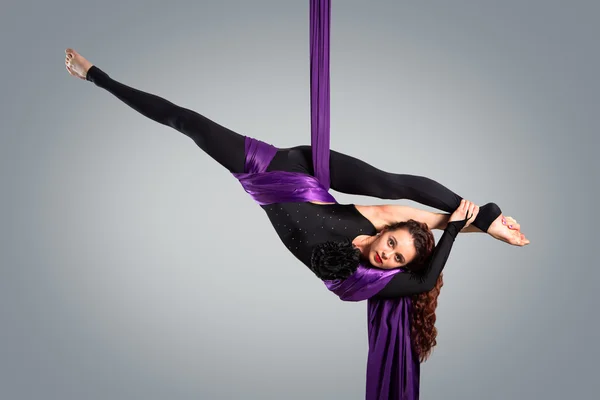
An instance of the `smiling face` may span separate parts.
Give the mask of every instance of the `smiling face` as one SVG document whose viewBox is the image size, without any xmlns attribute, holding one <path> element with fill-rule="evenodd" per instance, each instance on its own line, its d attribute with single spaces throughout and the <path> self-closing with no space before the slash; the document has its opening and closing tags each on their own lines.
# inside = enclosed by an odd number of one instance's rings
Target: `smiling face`
<svg viewBox="0 0 600 400">
<path fill-rule="evenodd" d="M 392 269 L 405 266 L 415 260 L 417 253 L 413 237 L 407 229 L 403 228 L 392 231 L 382 231 L 372 243 L 370 247 L 368 257 L 371 264 L 376 267 L 384 269 Z"/>
</svg>

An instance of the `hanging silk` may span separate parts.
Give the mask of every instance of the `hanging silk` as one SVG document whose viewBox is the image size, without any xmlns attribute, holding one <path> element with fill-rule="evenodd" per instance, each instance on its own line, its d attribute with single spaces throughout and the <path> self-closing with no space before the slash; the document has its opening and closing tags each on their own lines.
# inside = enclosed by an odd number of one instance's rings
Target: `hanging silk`
<svg viewBox="0 0 600 400">
<path fill-rule="evenodd" d="M 326 286 L 343 300 L 350 301 L 368 300 L 368 326 L 369 348 L 367 364 L 366 400 L 389 399 L 416 400 L 419 396 L 419 387 L 420 365 L 411 345 L 410 334 L 410 312 L 411 304 L 409 298 L 387 299 L 369 298 L 380 290 L 394 276 L 388 271 L 380 271 L 362 266 L 352 276 L 342 281 L 327 281 Z M 324 188 L 328 190 L 330 186 L 329 173 L 330 118 L 329 61 L 331 0 L 310 0 L 311 118 L 311 141 L 313 156 L 314 175 Z M 380 278 L 371 281 L 373 276 L 370 272 L 381 272 Z M 364 290 L 368 286 L 372 290 Z"/>
<path fill-rule="evenodd" d="M 330 50 L 330 25 L 331 7 L 330 0 L 310 0 L 310 80 L 311 90 L 310 94 L 311 114 L 311 141 L 314 171 L 315 176 L 325 189 L 329 190 L 330 186 L 329 163 L 330 137 L 330 70 L 329 66 Z"/>
<path fill-rule="evenodd" d="M 314 177 L 305 174 L 280 171 L 265 172 L 277 150 L 274 146 L 249 137 L 245 138 L 245 172 L 233 174 L 257 203 L 264 205 L 282 202 L 337 202 L 328 191 L 330 187 L 329 168 L 330 136 L 329 67 L 330 0 L 310 0 L 310 58 L 311 100 L 311 139 L 314 173 Z M 366 400 L 396 399 L 401 400 L 417 400 L 419 396 L 420 365 L 411 345 L 410 330 L 411 303 L 409 298 L 379 299 L 373 297 L 401 270 L 381 270 L 360 264 L 356 272 L 347 279 L 325 281 L 326 287 L 344 301 L 367 301 L 368 339 L 368 351 L 366 381 Z"/>
</svg>

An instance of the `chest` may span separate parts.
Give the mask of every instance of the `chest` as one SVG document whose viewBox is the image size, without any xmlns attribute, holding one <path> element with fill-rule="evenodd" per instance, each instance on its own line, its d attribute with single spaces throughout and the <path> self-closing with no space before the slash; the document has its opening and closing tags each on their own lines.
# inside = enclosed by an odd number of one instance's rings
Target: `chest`
<svg viewBox="0 0 600 400">
<path fill-rule="evenodd" d="M 327 205 L 307 203 L 281 203 L 263 206 L 272 225 L 284 245 L 301 260 L 306 264 L 310 261 L 312 250 L 316 245 L 327 241 L 353 240 L 356 236 L 373 234 L 373 225 L 352 205 L 329 204 Z"/>
</svg>

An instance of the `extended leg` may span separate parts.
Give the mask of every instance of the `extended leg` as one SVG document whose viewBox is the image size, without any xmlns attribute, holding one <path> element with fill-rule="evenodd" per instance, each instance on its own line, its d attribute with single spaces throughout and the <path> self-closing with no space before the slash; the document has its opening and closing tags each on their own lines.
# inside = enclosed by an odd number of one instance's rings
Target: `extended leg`
<svg viewBox="0 0 600 400">
<path fill-rule="evenodd" d="M 386 172 L 376 168 L 362 160 L 331 150 L 330 155 L 330 176 L 332 189 L 343 193 L 363 195 L 384 199 L 407 199 L 448 212 L 453 212 L 458 206 L 462 198 L 448 188 L 429 178 L 419 176 Z"/>
<path fill-rule="evenodd" d="M 395 174 L 382 171 L 356 158 L 331 150 L 330 155 L 330 185 L 332 189 L 343 193 L 368 196 L 386 199 L 409 199 L 451 213 L 458 207 L 462 198 L 442 185 L 428 178 L 402 174 Z M 286 149 L 280 149 L 269 166 L 270 171 L 280 170 L 304 173 L 314 176 L 311 146 L 304 145 Z"/>
<path fill-rule="evenodd" d="M 385 199 L 409 199 L 428 206 L 451 213 L 459 206 L 462 198 L 448 188 L 429 178 L 412 175 L 391 173 L 380 170 L 359 159 L 331 150 L 330 155 L 330 173 L 331 189 L 344 193 L 370 196 Z M 480 207 L 480 211 L 473 225 L 485 232 L 496 218 L 501 214 L 500 208 L 493 202 Z"/>
<path fill-rule="evenodd" d="M 99 87 L 103 88 L 143 115 L 157 122 L 175 129 L 188 136 L 203 150 L 211 157 L 233 173 L 239 173 L 244 172 L 245 147 L 245 137 L 226 128 L 191 110 L 176 105 L 158 96 L 141 91 L 125 85 L 114 80 L 96 66 L 92 66 L 87 73 L 86 79 Z"/>
<path fill-rule="evenodd" d="M 331 150 L 330 155 L 330 185 L 332 189 L 343 193 L 369 196 L 384 199 L 408 199 L 450 213 L 456 210 L 462 198 L 448 188 L 429 178 L 413 175 L 389 173 L 378 169 L 359 159 Z M 280 149 L 269 166 L 269 170 L 280 170 L 304 173 L 314 176 L 311 146 L 304 145 L 286 149 Z M 492 202 L 481 207 L 478 216 L 473 225 L 486 233 L 491 224 L 501 213 L 499 207 Z"/>
</svg>

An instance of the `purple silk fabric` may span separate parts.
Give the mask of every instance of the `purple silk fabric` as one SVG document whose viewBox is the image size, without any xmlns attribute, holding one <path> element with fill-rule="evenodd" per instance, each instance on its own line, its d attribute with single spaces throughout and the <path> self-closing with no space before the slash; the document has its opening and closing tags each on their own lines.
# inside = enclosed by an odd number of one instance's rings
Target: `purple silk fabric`
<svg viewBox="0 0 600 400">
<path fill-rule="evenodd" d="M 420 365 L 412 350 L 410 335 L 410 310 L 411 304 L 409 298 L 386 299 L 369 298 L 387 284 L 393 275 L 399 271 L 379 271 L 361 265 L 354 275 L 343 281 L 333 281 L 325 282 L 326 286 L 343 300 L 352 301 L 368 299 L 369 345 L 367 368 L 366 400 L 390 399 L 417 400 L 419 396 Z M 314 172 L 315 177 L 326 191 L 330 188 L 329 169 L 330 137 L 329 60 L 331 0 L 310 0 L 311 122 L 311 138 Z"/>
<path fill-rule="evenodd" d="M 369 299 L 378 293 L 391 279 L 395 274 L 401 272 L 398 270 L 386 270 L 366 267 L 360 263 L 357 271 L 349 277 L 343 280 L 340 279 L 324 281 L 327 288 L 338 296 L 342 301 L 361 301 Z"/>
<path fill-rule="evenodd" d="M 246 191 L 261 205 L 283 202 L 337 202 L 328 192 L 330 186 L 329 163 L 330 141 L 329 72 L 329 46 L 330 0 L 310 0 L 311 125 L 311 142 L 315 177 L 301 174 L 279 171 L 265 172 L 277 150 L 275 146 L 247 137 L 245 145 L 246 154 L 245 173 L 234 173 Z M 368 333 L 369 343 L 366 378 L 366 400 L 419 400 L 420 365 L 411 345 L 410 326 L 411 298 L 382 299 L 371 298 L 384 287 L 399 270 L 383 270 L 365 267 L 362 263 L 352 276 L 344 280 L 325 281 L 326 287 L 345 301 L 355 301 L 368 300 Z"/>
<path fill-rule="evenodd" d="M 413 351 L 410 330 L 410 315 L 412 306 L 410 298 L 403 297 L 395 299 L 378 299 L 374 298 L 368 300 L 368 339 L 369 343 L 366 386 L 366 400 L 373 400 L 396 399 L 401 400 L 419 400 L 420 364 L 418 357 Z"/>
<path fill-rule="evenodd" d="M 274 156 L 277 150 L 274 146 L 251 138 L 245 137 L 245 173 L 232 173 L 242 185 L 244 189 L 255 201 L 261 205 L 286 202 L 306 202 L 313 201 L 329 203 L 336 202 L 332 195 L 313 177 L 305 174 L 281 171 L 266 172 L 267 167 Z"/>
<path fill-rule="evenodd" d="M 311 92 L 310 98 L 311 108 L 311 141 L 314 171 L 315 176 L 325 189 L 329 191 L 330 185 L 329 162 L 330 138 L 330 70 L 329 66 L 330 48 L 330 27 L 331 5 L 330 0 L 310 0 L 310 70 Z"/>
</svg>

